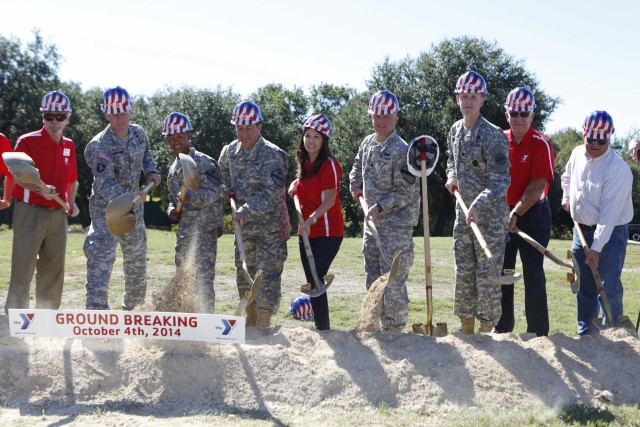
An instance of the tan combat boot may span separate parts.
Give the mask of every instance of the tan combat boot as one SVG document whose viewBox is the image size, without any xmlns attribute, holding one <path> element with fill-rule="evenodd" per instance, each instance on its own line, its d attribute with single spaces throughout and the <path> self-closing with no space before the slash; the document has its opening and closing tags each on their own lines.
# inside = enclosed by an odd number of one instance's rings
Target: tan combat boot
<svg viewBox="0 0 640 427">
<path fill-rule="evenodd" d="M 271 310 L 268 308 L 259 308 L 258 311 L 258 318 L 256 326 L 261 327 L 269 328 L 270 326 L 271 319 L 272 315 Z"/>
<path fill-rule="evenodd" d="M 469 335 L 470 334 L 474 334 L 475 322 L 475 318 L 473 317 L 460 317 L 461 323 L 461 328 L 457 331 L 463 334 Z"/>
<path fill-rule="evenodd" d="M 247 312 L 246 321 L 246 326 L 255 326 L 257 325 L 259 313 L 258 308 L 256 303 L 255 302 L 246 307 L 246 314 Z"/>
<path fill-rule="evenodd" d="M 479 333 L 491 333 L 493 328 L 493 327 L 490 323 L 484 322 L 480 322 L 480 326 L 478 332 Z"/>
</svg>

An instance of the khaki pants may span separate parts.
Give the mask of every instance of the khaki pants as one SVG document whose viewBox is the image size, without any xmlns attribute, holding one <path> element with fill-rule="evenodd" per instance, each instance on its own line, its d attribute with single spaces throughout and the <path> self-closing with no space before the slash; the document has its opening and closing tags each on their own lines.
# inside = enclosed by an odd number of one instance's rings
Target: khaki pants
<svg viewBox="0 0 640 427">
<path fill-rule="evenodd" d="M 12 263 L 9 289 L 5 307 L 5 314 L 11 308 L 29 308 L 29 293 L 31 280 L 36 271 L 36 303 L 35 308 L 50 309 L 58 309 L 60 305 L 63 286 L 68 221 L 64 209 L 51 209 L 16 201 L 13 216 L 13 234 Z"/>
</svg>

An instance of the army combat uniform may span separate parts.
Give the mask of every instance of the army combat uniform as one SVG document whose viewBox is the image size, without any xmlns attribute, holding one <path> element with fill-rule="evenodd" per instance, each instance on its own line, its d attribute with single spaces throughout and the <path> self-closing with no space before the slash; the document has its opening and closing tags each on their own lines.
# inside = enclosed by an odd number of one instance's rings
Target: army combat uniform
<svg viewBox="0 0 640 427">
<path fill-rule="evenodd" d="M 180 221 L 176 236 L 175 261 L 178 272 L 177 276 L 181 278 L 181 272 L 195 276 L 195 283 L 197 294 L 196 302 L 198 311 L 208 313 L 215 313 L 215 293 L 214 288 L 215 268 L 217 252 L 217 240 L 223 231 L 223 210 L 220 172 L 217 162 L 210 157 L 190 147 L 189 155 L 197 164 L 199 175 L 199 188 L 197 192 L 187 188 L 190 202 L 182 206 Z M 167 214 L 176 208 L 184 177 L 180 161 L 176 159 L 170 167 L 168 175 L 169 203 Z"/>
<path fill-rule="evenodd" d="M 476 207 L 479 213 L 478 225 L 498 266 L 502 266 L 503 262 L 509 210 L 506 199 L 506 193 L 510 183 L 509 145 L 503 131 L 480 116 L 474 127 L 466 130 L 463 119 L 452 125 L 448 139 L 447 156 L 447 178 L 457 177 L 460 194 L 469 208 Z M 501 315 L 501 287 L 487 283 L 487 279 L 492 276 L 492 268 L 466 219 L 461 207 L 457 204 L 453 238 L 456 275 L 454 305 L 454 314 L 460 317 L 476 317 L 482 322 L 495 326 Z"/>
<path fill-rule="evenodd" d="M 224 147 L 220 155 L 219 163 L 224 189 L 233 193 L 238 207 L 238 212 L 246 217 L 242 232 L 244 246 L 247 259 L 247 267 L 253 278 L 257 270 L 263 269 L 263 279 L 260 292 L 256 299 L 257 306 L 262 309 L 270 309 L 272 314 L 277 313 L 281 298 L 281 277 L 287 254 L 286 242 L 290 237 L 290 223 L 285 201 L 285 179 L 288 166 L 287 154 L 277 146 L 260 137 L 252 150 L 244 150 L 240 142 L 236 140 Z M 243 275 L 242 262 L 236 245 L 235 258 L 237 287 L 241 298 L 251 289 L 246 282 Z"/>
<path fill-rule="evenodd" d="M 116 247 L 119 241 L 122 250 L 125 287 L 123 306 L 129 309 L 144 302 L 147 284 L 146 279 L 146 259 L 147 245 L 146 230 L 143 218 L 143 205 L 136 204 L 134 210 L 136 221 L 135 230 L 118 237 L 112 236 L 106 225 L 106 211 L 108 203 L 120 195 L 139 190 L 140 174 L 156 173 L 156 166 L 149 150 L 149 140 L 144 130 L 138 125 L 130 124 L 128 138 L 121 138 L 115 135 L 110 126 L 95 136 L 85 149 L 85 159 L 92 171 L 94 178 L 89 204 L 91 217 L 91 224 L 88 230 L 83 249 L 87 260 L 86 309 L 109 309 L 108 298 L 108 287 L 112 269 L 116 256 Z"/>
<path fill-rule="evenodd" d="M 409 171 L 406 162 L 408 144 L 394 131 L 385 141 L 377 142 L 375 134 L 367 136 L 360 145 L 350 175 L 350 190 L 361 189 L 368 207 L 378 204 L 380 210 L 376 226 L 380 239 L 380 246 L 390 261 L 397 251 L 401 251 L 399 271 L 395 279 L 388 283 L 385 291 L 381 319 L 381 328 L 404 328 L 408 318 L 408 297 L 406 283 L 409 271 L 414 259 L 412 234 L 413 228 L 417 223 L 420 207 L 418 181 Z M 389 271 L 390 267 L 382 259 L 378 245 L 369 228 L 365 227 L 363 242 L 363 248 L 367 290 L 377 278 Z"/>
</svg>

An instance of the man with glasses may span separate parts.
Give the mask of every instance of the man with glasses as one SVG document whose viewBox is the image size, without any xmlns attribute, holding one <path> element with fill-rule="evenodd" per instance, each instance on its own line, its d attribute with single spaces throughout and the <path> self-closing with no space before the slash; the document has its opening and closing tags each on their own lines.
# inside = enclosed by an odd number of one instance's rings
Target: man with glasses
<svg viewBox="0 0 640 427">
<path fill-rule="evenodd" d="M 101 108 L 109 125 L 88 143 L 84 153 L 85 159 L 94 177 L 89 204 L 91 216 L 91 224 L 88 230 L 83 249 L 87 260 L 86 309 L 109 310 L 108 289 L 111 272 L 116 256 L 116 248 L 119 242 L 122 249 L 125 289 L 122 306 L 122 310 L 130 310 L 144 302 L 147 287 L 146 268 L 147 237 L 143 216 L 143 205 L 147 195 L 139 189 L 140 174 L 144 172 L 147 182 L 153 182 L 157 188 L 161 179 L 150 151 L 148 137 L 143 128 L 130 122 L 132 111 L 132 101 L 127 91 L 119 86 L 107 89 L 102 95 Z M 106 212 L 109 202 L 117 197 L 130 192 L 132 199 L 141 195 L 140 202 L 133 208 L 136 221 L 134 230 L 118 237 L 113 236 L 108 230 L 106 223 Z"/>
<path fill-rule="evenodd" d="M 43 97 L 40 108 L 43 118 L 43 129 L 23 135 L 17 140 L 14 150 L 29 155 L 39 171 L 41 180 L 47 184 L 47 188 L 32 184 L 16 183 L 13 192 L 16 202 L 13 215 L 13 233 L 12 264 L 9 289 L 5 306 L 5 314 L 11 308 L 29 308 L 29 294 L 31 281 L 36 270 L 36 309 L 58 309 L 61 302 L 63 284 L 68 222 L 67 215 L 76 216 L 79 212 L 75 199 L 78 184 L 77 179 L 75 148 L 73 141 L 63 136 L 63 131 L 68 124 L 71 113 L 71 106 L 68 97 L 60 92 L 54 91 L 48 93 Z M 71 207 L 66 213 L 59 203 L 54 200 L 57 195 Z"/>
<path fill-rule="evenodd" d="M 542 336 L 549 335 L 549 321 L 546 290 L 546 278 L 543 265 L 544 255 L 515 233 L 519 229 L 528 234 L 541 244 L 546 247 L 550 239 L 551 223 L 551 213 L 547 196 L 549 187 L 554 178 L 554 152 L 551 142 L 532 127 L 535 105 L 535 97 L 529 89 L 520 86 L 509 93 L 504 106 L 506 110 L 505 116 L 511 128 L 504 133 L 509 141 L 509 149 L 511 185 L 507 191 L 507 200 L 510 210 L 508 224 L 509 240 L 506 244 L 503 268 L 505 275 L 513 275 L 515 271 L 516 258 L 519 251 L 523 268 L 525 295 L 525 311 L 527 323 L 527 332 Z M 502 285 L 502 315 L 494 330 L 498 333 L 512 332 L 514 327 L 514 285 Z"/>
<path fill-rule="evenodd" d="M 596 334 L 598 329 L 591 323 L 597 318 L 601 303 L 590 266 L 597 267 L 610 304 L 613 319 L 603 319 L 603 323 L 610 320 L 611 324 L 615 326 L 619 325 L 619 316 L 623 314 L 623 287 L 621 281 L 621 273 L 624 262 L 628 237 L 627 223 L 634 217 L 631 194 L 633 177 L 628 165 L 610 146 L 610 139 L 615 131 L 612 118 L 606 111 L 594 111 L 587 116 L 583 126 L 584 144 L 573 150 L 562 177 L 563 207 L 571 216 L 581 229 L 590 248 L 586 256 L 577 232 L 574 227 L 572 252 L 580 268 L 580 289 L 577 295 L 577 315 L 579 335 Z"/>
</svg>

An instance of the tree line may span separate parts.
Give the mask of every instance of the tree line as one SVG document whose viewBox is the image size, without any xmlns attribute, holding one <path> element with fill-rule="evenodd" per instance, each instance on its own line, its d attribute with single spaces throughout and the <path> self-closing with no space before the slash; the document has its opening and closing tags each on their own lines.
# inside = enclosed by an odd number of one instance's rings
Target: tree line
<svg viewBox="0 0 640 427">
<path fill-rule="evenodd" d="M 194 129 L 191 146 L 217 159 L 223 146 L 235 139 L 235 130 L 229 121 L 234 104 L 250 98 L 260 106 L 264 119 L 263 136 L 286 151 L 291 159 L 286 183 L 294 179 L 295 150 L 302 123 L 312 114 L 323 113 L 331 120 L 334 128 L 330 150 L 343 166 L 344 176 L 341 185 L 341 199 L 347 236 L 355 236 L 361 234 L 362 216 L 360 208 L 350 197 L 348 175 L 362 138 L 373 132 L 370 119 L 366 112 L 371 93 L 385 88 L 396 94 L 401 104 L 397 132 L 408 142 L 416 136 L 425 134 L 433 136 L 440 145 L 441 159 L 428 181 L 431 236 L 452 235 L 455 201 L 444 188 L 446 163 L 446 140 L 451 124 L 462 118 L 453 93 L 456 79 L 471 68 L 485 77 L 489 92 L 481 112 L 486 119 L 504 129 L 508 128 L 503 105 L 509 90 L 523 85 L 535 93 L 537 106 L 533 126 L 541 132 L 561 100 L 544 91 L 533 73 L 525 67 L 524 61 L 507 54 L 494 42 L 466 36 L 439 42 L 417 56 L 395 61 L 383 57 L 374 67 L 363 92 L 347 86 L 320 83 L 305 89 L 299 87 L 287 88 L 277 83 L 267 84 L 246 97 L 228 88 L 218 86 L 213 89 L 188 87 L 160 89 L 151 96 L 135 96 L 135 87 L 125 87 L 134 97 L 132 122 L 141 125 L 148 133 L 153 154 L 164 183 L 152 193 L 161 200 L 163 210 L 168 202 L 166 176 L 173 157 L 161 134 L 163 118 L 171 112 L 178 111 L 190 116 Z M 93 176 L 83 157 L 85 145 L 108 124 L 100 108 L 101 93 L 106 87 L 83 90 L 78 82 L 61 81 L 58 74 L 61 57 L 56 46 L 46 42 L 36 31 L 32 40 L 25 44 L 17 39 L 0 36 L 0 129 L 14 144 L 19 135 L 42 128 L 39 106 L 42 95 L 53 90 L 63 91 L 72 101 L 73 115 L 64 133 L 76 143 L 79 180 L 78 202 L 84 226 L 89 224 L 88 201 Z M 556 152 L 556 177 L 549 194 L 553 217 L 552 234 L 556 237 L 567 236 L 572 224 L 569 216 L 562 210 L 560 178 L 572 149 L 583 142 L 581 133 L 576 128 L 568 128 L 549 136 Z M 625 138 L 617 137 L 613 144 L 632 167 L 634 175 L 634 208 L 640 203 L 640 190 L 636 180 L 640 170 L 622 150 L 634 133 Z M 415 233 L 422 233 L 422 215 Z M 290 202 L 291 218 L 296 218 Z"/>
</svg>

